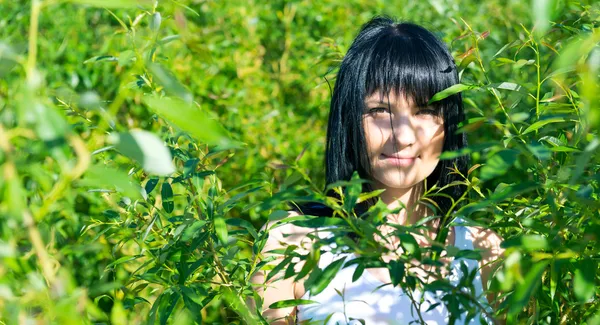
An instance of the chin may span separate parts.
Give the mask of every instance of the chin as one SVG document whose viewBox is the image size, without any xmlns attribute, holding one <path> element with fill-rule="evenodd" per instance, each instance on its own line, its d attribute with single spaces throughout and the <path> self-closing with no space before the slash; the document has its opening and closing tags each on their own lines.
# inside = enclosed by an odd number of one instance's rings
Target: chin
<svg viewBox="0 0 600 325">
<path fill-rule="evenodd" d="M 419 179 L 411 178 L 410 180 L 404 178 L 404 175 L 385 175 L 380 177 L 375 176 L 374 178 L 380 187 L 392 189 L 409 189 L 413 187 L 423 181 L 423 179 Z"/>
</svg>

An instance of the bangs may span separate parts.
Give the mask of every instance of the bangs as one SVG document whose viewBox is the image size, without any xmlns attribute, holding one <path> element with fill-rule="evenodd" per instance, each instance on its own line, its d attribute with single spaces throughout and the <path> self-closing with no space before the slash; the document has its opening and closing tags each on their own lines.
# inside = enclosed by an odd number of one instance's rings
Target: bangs
<svg viewBox="0 0 600 325">
<path fill-rule="evenodd" d="M 364 57 L 366 61 L 363 66 L 366 66 L 365 85 L 365 95 L 370 96 L 378 92 L 383 98 L 394 91 L 395 95 L 401 94 L 410 99 L 419 107 L 425 107 L 430 99 L 437 93 L 455 84 L 456 80 L 454 65 L 446 53 L 446 49 L 441 44 L 436 48 L 437 42 L 425 41 L 420 38 L 404 33 L 401 29 L 403 25 L 399 25 L 390 33 L 376 40 L 371 53 Z M 440 110 L 443 100 L 430 105 L 434 108 Z"/>
</svg>

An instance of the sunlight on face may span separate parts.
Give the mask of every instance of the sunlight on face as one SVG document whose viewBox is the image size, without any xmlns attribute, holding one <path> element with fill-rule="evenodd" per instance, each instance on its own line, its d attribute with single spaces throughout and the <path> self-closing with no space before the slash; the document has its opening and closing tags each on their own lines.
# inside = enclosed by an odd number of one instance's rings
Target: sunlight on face
<svg viewBox="0 0 600 325">
<path fill-rule="evenodd" d="M 418 107 L 410 100 L 401 95 L 397 97 L 392 91 L 387 97 L 377 92 L 365 99 L 365 108 L 363 114 L 363 124 L 369 157 L 373 171 L 372 178 L 377 188 L 394 189 L 408 189 L 421 182 L 432 173 L 438 163 L 443 148 L 444 138 L 444 128 L 442 116 L 437 116 L 431 107 Z"/>
</svg>

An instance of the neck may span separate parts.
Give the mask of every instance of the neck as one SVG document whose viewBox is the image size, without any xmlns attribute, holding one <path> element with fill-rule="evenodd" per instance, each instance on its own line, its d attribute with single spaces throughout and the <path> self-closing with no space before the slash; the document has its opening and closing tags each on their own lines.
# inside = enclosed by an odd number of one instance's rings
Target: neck
<svg viewBox="0 0 600 325">
<path fill-rule="evenodd" d="M 415 223 L 427 215 L 429 209 L 425 205 L 419 204 L 417 202 L 424 192 L 423 182 L 421 182 L 408 189 L 389 188 L 381 184 L 377 184 L 377 189 L 386 189 L 380 196 L 381 199 L 387 206 L 391 210 L 395 209 L 403 205 L 406 209 L 402 209 L 398 214 L 388 214 L 387 219 L 388 223 L 404 225 L 410 225 Z"/>
</svg>

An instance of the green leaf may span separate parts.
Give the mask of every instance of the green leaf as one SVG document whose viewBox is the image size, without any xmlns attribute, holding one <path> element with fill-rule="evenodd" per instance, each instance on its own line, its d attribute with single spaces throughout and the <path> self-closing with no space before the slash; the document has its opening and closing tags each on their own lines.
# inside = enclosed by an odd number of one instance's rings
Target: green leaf
<svg viewBox="0 0 600 325">
<path fill-rule="evenodd" d="M 336 226 L 341 226 L 346 225 L 346 221 L 340 218 L 324 217 L 317 217 L 305 215 L 301 215 L 303 216 L 291 217 L 295 219 L 289 219 L 291 224 L 301 227 L 314 228 L 318 228 Z"/>
<path fill-rule="evenodd" d="M 165 181 L 162 185 L 161 192 L 162 204 L 163 208 L 167 213 L 171 213 L 174 210 L 173 193 L 172 189 L 171 184 Z"/>
<path fill-rule="evenodd" d="M 555 118 L 550 118 L 543 120 L 538 121 L 534 123 L 528 127 L 523 131 L 522 135 L 524 135 L 537 130 L 546 125 L 553 123 L 562 122 L 566 122 L 565 118 L 559 117 L 553 117 Z"/>
<path fill-rule="evenodd" d="M 160 180 L 157 178 L 150 178 L 145 185 L 144 190 L 145 188 L 146 194 L 150 194 L 154 189 Z"/>
<path fill-rule="evenodd" d="M 429 100 L 428 105 L 446 98 L 450 96 L 467 90 L 479 88 L 478 86 L 472 85 L 458 84 L 456 84 L 452 86 L 443 90 L 442 91 L 437 93 Z"/>
<path fill-rule="evenodd" d="M 412 235 L 405 233 L 397 235 L 399 236 L 401 246 L 406 250 L 406 251 L 420 260 L 421 256 L 421 253 L 420 248 L 414 237 Z"/>
<path fill-rule="evenodd" d="M 481 260 L 482 257 L 480 252 L 476 250 L 462 249 L 456 253 L 455 258 L 456 259 L 464 258 L 465 259 Z"/>
<path fill-rule="evenodd" d="M 16 173 L 6 181 L 4 189 L 4 195 L 3 200 L 8 206 L 8 211 L 11 216 L 16 219 L 20 220 L 22 216 L 24 208 L 26 207 L 26 196 L 22 186 L 21 181 Z M 7 169 L 9 167 L 2 166 Z"/>
<path fill-rule="evenodd" d="M 107 61 L 111 62 L 114 61 L 118 61 L 120 60 L 116 57 L 108 55 L 102 55 L 100 56 L 95 56 L 84 61 L 83 64 L 92 63 L 103 61 Z M 99 0 L 101 1 L 103 0 Z"/>
<path fill-rule="evenodd" d="M 485 165 L 481 169 L 480 179 L 484 181 L 500 176 L 504 175 L 508 170 L 514 164 L 519 153 L 518 151 L 510 149 L 506 149 L 496 153 L 492 157 L 488 159 Z"/>
<path fill-rule="evenodd" d="M 233 142 L 226 136 L 226 132 L 218 122 L 212 119 L 204 112 L 199 109 L 179 100 L 175 100 L 166 98 L 146 97 L 142 100 L 146 105 L 159 115 L 199 140 L 209 144 L 228 146 L 232 146 Z"/>
<path fill-rule="evenodd" d="M 499 83 L 490 84 L 487 88 L 493 88 L 497 89 L 513 91 L 522 93 L 526 95 L 528 94 L 528 91 L 518 84 L 510 82 L 503 82 Z"/>
<path fill-rule="evenodd" d="M 596 291 L 595 276 L 598 269 L 598 266 L 596 262 L 589 258 L 587 258 L 580 261 L 574 273 L 573 282 L 573 288 L 575 295 L 579 301 L 583 303 L 588 302 L 594 295 Z"/>
<path fill-rule="evenodd" d="M 540 235 L 525 235 L 521 237 L 521 243 L 524 248 L 530 251 L 543 250 L 548 248 L 548 244 L 546 238 Z"/>
<path fill-rule="evenodd" d="M 69 130 L 69 127 L 64 117 L 53 107 L 49 107 L 39 102 L 35 101 L 34 100 L 32 109 L 36 119 L 36 123 L 35 128 L 36 132 L 41 139 L 45 141 L 53 141 L 63 137 Z"/>
<path fill-rule="evenodd" d="M 191 104 L 193 100 L 193 97 L 190 91 L 183 86 L 177 79 L 175 75 L 170 71 L 161 65 L 156 63 L 152 63 L 148 65 L 148 67 L 157 82 L 164 87 L 168 94 L 178 97 L 188 104 Z"/>
<path fill-rule="evenodd" d="M 516 196 L 519 194 L 535 189 L 540 185 L 535 182 L 531 181 L 529 182 L 523 182 L 515 184 L 512 184 L 493 194 L 487 199 L 478 202 L 473 204 L 469 204 L 460 209 L 457 213 L 459 215 L 468 215 L 473 212 L 487 207 L 491 205 Z"/>
<path fill-rule="evenodd" d="M 456 151 L 446 151 L 441 154 L 439 158 L 441 160 L 447 160 L 452 159 L 466 155 L 468 155 L 474 152 L 478 152 L 492 147 L 497 146 L 498 142 L 485 142 L 487 143 L 482 143 L 469 146 Z"/>
<path fill-rule="evenodd" d="M 318 279 L 315 280 L 310 287 L 310 291 L 311 295 L 316 295 L 324 290 L 327 286 L 333 279 L 339 270 L 342 266 L 346 258 L 345 256 L 341 258 L 334 261 L 325 268 L 319 275 Z"/>
<path fill-rule="evenodd" d="M 541 160 L 547 160 L 551 158 L 552 157 L 552 153 L 550 149 L 549 149 L 545 146 L 539 143 L 532 143 L 527 145 L 527 147 L 532 154 L 536 157 Z"/>
<path fill-rule="evenodd" d="M 93 187 L 103 189 L 114 189 L 118 192 L 122 193 L 126 196 L 132 198 L 141 198 L 141 189 L 138 184 L 133 184 L 129 176 L 123 171 L 99 165 L 92 165 L 86 172 L 83 178 L 79 182 L 82 186 Z"/>
<path fill-rule="evenodd" d="M 545 270 L 549 262 L 550 261 L 545 260 L 540 262 L 534 263 L 530 268 L 522 284 L 517 286 L 513 295 L 511 297 L 509 305 L 509 314 L 515 314 L 521 311 L 527 304 L 530 298 L 533 293 L 541 283 L 541 277 Z"/>
<path fill-rule="evenodd" d="M 220 241 L 224 244 L 226 244 L 228 240 L 228 231 L 226 225 L 225 219 L 223 217 L 219 216 L 215 216 L 214 221 L 214 225 L 216 234 Z"/>
<path fill-rule="evenodd" d="M 160 28 L 161 22 L 162 20 L 161 15 L 159 12 L 155 12 L 151 17 L 149 25 L 149 27 L 152 31 L 156 32 Z"/>
<path fill-rule="evenodd" d="M 361 277 L 365 270 L 365 264 L 363 263 L 358 263 L 352 277 L 352 282 L 354 282 L 356 281 Z M 390 262 L 394 262 L 396 261 L 392 261 Z"/>
<path fill-rule="evenodd" d="M 402 281 L 405 275 L 405 266 L 403 262 L 401 261 L 395 260 L 391 260 L 388 264 L 389 273 L 390 275 L 391 281 L 394 286 L 398 286 Z"/>
<path fill-rule="evenodd" d="M 181 236 L 181 240 L 184 241 L 188 241 L 198 236 L 200 232 L 200 228 L 201 230 L 207 222 L 203 220 L 196 220 L 184 230 Z"/>
<path fill-rule="evenodd" d="M 381 190 L 370 191 L 372 192 L 364 193 L 360 194 L 357 201 L 355 202 L 360 203 L 367 201 L 367 200 L 372 198 L 377 197 L 382 193 L 385 192 L 385 189 L 379 189 Z"/>
<path fill-rule="evenodd" d="M 156 174 L 160 176 L 168 176 L 176 171 L 173 163 L 171 153 L 162 140 L 152 133 L 142 130 L 132 130 L 126 133 L 113 134 L 111 141 L 120 152 L 140 163 L 145 171 L 150 174 Z"/>
<path fill-rule="evenodd" d="M 284 300 L 273 303 L 269 306 L 270 309 L 274 309 L 290 307 L 302 305 L 314 304 L 319 302 L 311 300 L 301 299 L 292 299 L 288 300 Z"/>
<path fill-rule="evenodd" d="M 531 11 L 534 19 L 535 25 L 534 33 L 540 37 L 547 32 L 551 25 L 551 20 L 553 20 L 556 15 L 557 9 L 557 4 L 560 2 L 556 0 L 533 0 L 533 7 Z"/>
<path fill-rule="evenodd" d="M 126 262 L 140 258 L 143 255 L 138 255 L 136 256 L 124 256 L 112 262 L 105 267 L 105 270 L 107 270 L 115 266 L 122 264 Z"/>
<path fill-rule="evenodd" d="M 125 325 L 128 323 L 127 320 L 127 314 L 125 310 L 121 301 L 116 299 L 111 309 L 111 324 L 120 325 Z"/>
<path fill-rule="evenodd" d="M 254 226 L 249 222 L 243 219 L 239 218 L 230 218 L 226 220 L 226 224 L 232 226 L 240 227 L 246 229 L 251 236 L 255 239 L 259 237 Z"/>
<path fill-rule="evenodd" d="M 108 8 L 128 8 L 142 6 L 152 6 L 152 0 L 68 0 L 72 3 L 77 4 L 85 4 L 99 7 Z"/>
</svg>

